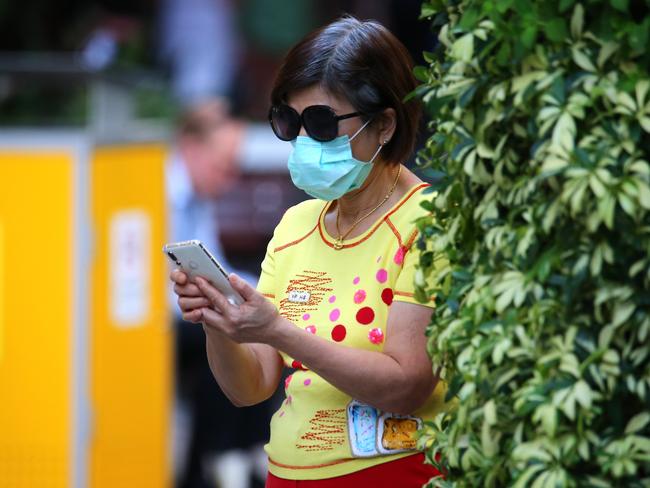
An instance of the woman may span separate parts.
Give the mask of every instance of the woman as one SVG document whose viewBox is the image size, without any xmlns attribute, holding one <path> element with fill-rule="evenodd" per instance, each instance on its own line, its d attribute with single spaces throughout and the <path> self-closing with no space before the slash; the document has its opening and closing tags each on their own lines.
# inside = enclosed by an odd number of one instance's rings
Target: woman
<svg viewBox="0 0 650 488">
<path fill-rule="evenodd" d="M 192 285 L 181 271 L 171 273 L 185 320 L 204 324 L 210 368 L 223 391 L 237 405 L 252 405 L 269 397 L 279 384 L 284 365 L 295 370 L 285 381 L 286 400 L 272 418 L 267 487 L 298 486 L 420 486 L 437 473 L 415 449 L 414 433 L 424 419 L 430 419 L 444 408 L 445 387 L 434 374 L 426 352 L 424 331 L 432 312 L 433 302 L 418 305 L 413 296 L 414 268 L 418 254 L 410 250 L 417 235 L 414 220 L 425 211 L 418 206 L 426 185 L 401 164 L 412 152 L 421 110 L 416 102 L 401 102 L 415 87 L 409 55 L 399 41 L 380 24 L 347 17 L 337 21 L 307 36 L 289 52 L 275 82 L 269 119 L 276 136 L 294 145 L 288 164 L 293 183 L 314 197 L 288 210 L 275 231 L 262 266 L 262 274 L 257 291 L 233 274 L 229 280 L 246 301 L 239 309 L 231 305 L 203 279 Z"/>
</svg>

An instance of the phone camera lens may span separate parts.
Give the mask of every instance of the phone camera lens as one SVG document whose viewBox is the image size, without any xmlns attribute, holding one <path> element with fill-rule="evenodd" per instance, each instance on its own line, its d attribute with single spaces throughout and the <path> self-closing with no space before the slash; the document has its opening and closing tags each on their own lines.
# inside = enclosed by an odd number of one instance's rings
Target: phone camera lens
<svg viewBox="0 0 650 488">
<path fill-rule="evenodd" d="M 179 266 L 181 266 L 181 264 L 180 262 L 173 252 L 169 251 L 167 251 L 168 256 Z"/>
</svg>

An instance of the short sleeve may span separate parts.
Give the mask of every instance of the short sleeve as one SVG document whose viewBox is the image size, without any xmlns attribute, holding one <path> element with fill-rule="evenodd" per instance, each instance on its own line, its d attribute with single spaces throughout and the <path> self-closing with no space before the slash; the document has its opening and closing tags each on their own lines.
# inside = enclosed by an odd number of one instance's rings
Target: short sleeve
<svg viewBox="0 0 650 488">
<path fill-rule="evenodd" d="M 427 306 L 435 309 L 435 296 L 430 297 L 428 302 L 423 303 L 417 300 L 415 296 L 415 275 L 419 258 L 419 253 L 415 241 L 418 233 L 415 229 L 410 236 L 408 243 L 408 247 L 406 247 L 402 269 L 397 279 L 394 291 L 394 300 L 399 301 Z M 442 265 L 442 259 L 439 264 Z"/>
<path fill-rule="evenodd" d="M 257 287 L 258 291 L 275 303 L 275 235 L 268 243 L 265 257 L 261 265 L 261 272 Z"/>
</svg>

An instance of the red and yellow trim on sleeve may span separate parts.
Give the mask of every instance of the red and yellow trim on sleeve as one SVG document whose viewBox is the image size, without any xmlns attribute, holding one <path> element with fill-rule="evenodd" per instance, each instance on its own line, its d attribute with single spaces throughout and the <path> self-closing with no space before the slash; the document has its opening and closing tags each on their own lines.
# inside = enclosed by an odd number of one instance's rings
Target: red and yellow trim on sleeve
<svg viewBox="0 0 650 488">
<path fill-rule="evenodd" d="M 408 292 L 403 292 L 398 290 L 394 290 L 392 294 L 396 297 L 402 297 L 415 299 L 415 297 L 414 293 Z M 433 302 L 435 304 L 436 299 L 436 295 L 431 295 L 429 298 L 429 303 Z"/>
<path fill-rule="evenodd" d="M 398 245 L 400 248 L 403 247 L 401 235 L 397 229 L 394 225 L 389 217 L 385 218 L 386 223 L 393 232 L 398 241 Z"/>
<path fill-rule="evenodd" d="M 308 233 L 298 239 L 295 240 L 277 247 L 274 250 L 274 252 L 279 252 L 285 249 L 298 244 L 309 237 L 316 229 L 318 226 L 318 222 Z"/>
</svg>

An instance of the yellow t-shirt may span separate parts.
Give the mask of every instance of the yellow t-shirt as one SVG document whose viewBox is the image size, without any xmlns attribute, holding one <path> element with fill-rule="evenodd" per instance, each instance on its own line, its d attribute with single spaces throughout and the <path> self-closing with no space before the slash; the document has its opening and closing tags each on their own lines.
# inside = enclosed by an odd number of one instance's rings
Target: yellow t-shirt
<svg viewBox="0 0 650 488">
<path fill-rule="evenodd" d="M 343 249 L 335 250 L 333 238 L 326 233 L 323 220 L 328 204 L 320 200 L 309 200 L 290 208 L 276 228 L 263 263 L 258 289 L 275 304 L 282 316 L 309 332 L 348 347 L 382 352 L 386 340 L 388 311 L 393 300 L 415 303 L 413 282 L 417 253 L 410 252 L 417 235 L 414 220 L 427 212 L 419 206 L 426 183 L 413 188 L 373 226 L 360 236 L 344 241 Z M 276 476 L 288 479 L 322 479 L 346 474 L 412 454 L 415 448 L 415 432 L 424 419 L 431 419 L 444 408 L 445 385 L 440 382 L 426 404 L 411 416 L 393 415 L 356 401 L 333 386 L 303 365 L 282 353 L 286 366 L 295 370 L 285 383 L 285 400 L 272 418 L 270 440 L 265 448 L 269 458 L 269 470 Z M 427 306 L 434 307 L 433 299 Z"/>
</svg>

